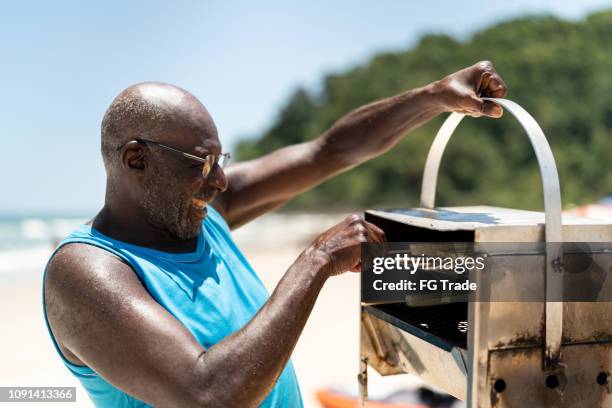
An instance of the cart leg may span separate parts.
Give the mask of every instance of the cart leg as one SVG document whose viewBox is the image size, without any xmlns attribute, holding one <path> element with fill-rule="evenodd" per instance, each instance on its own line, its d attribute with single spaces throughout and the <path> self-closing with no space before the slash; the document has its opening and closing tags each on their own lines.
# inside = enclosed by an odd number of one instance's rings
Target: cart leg
<svg viewBox="0 0 612 408">
<path fill-rule="evenodd" d="M 358 376 L 359 394 L 359 407 L 364 407 L 366 402 L 368 398 L 367 369 L 368 366 L 367 361 L 367 357 L 360 357 L 360 368 Z"/>
</svg>

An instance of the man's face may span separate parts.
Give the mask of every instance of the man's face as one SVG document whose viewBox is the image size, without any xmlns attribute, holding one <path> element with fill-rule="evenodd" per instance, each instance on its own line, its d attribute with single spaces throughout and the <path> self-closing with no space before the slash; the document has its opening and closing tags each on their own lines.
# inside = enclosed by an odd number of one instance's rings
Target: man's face
<svg viewBox="0 0 612 408">
<path fill-rule="evenodd" d="M 227 183 L 223 170 L 218 167 L 214 168 L 212 172 L 206 180 L 201 176 L 202 165 L 195 161 L 150 147 L 153 162 L 150 175 L 144 180 L 142 203 L 143 213 L 148 222 L 157 227 L 182 240 L 186 240 L 196 237 L 200 232 L 202 221 L 207 213 L 206 205 L 213 200 L 217 192 L 226 189 Z"/>
</svg>

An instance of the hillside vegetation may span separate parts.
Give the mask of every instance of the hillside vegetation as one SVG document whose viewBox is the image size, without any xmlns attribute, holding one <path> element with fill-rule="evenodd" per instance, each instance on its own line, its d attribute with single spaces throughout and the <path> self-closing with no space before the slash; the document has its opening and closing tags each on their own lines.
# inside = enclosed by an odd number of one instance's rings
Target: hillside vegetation
<svg viewBox="0 0 612 408">
<path fill-rule="evenodd" d="M 257 157 L 278 148 L 317 137 L 343 115 L 362 104 L 426 84 L 480 60 L 492 60 L 510 88 L 508 97 L 521 105 L 534 116 L 548 137 L 559 169 L 564 207 L 593 201 L 612 192 L 612 11 L 594 14 L 581 21 L 571 22 L 548 16 L 528 17 L 500 23 L 475 34 L 463 42 L 446 35 L 427 35 L 413 48 L 402 52 L 379 54 L 365 64 L 343 72 L 325 76 L 321 94 L 314 94 L 302 89 L 297 89 L 285 104 L 272 126 L 260 136 L 239 142 L 236 155 L 241 160 Z M 542 209 L 542 193 L 537 163 L 526 136 L 515 119 L 508 114 L 499 120 L 466 118 L 457 130 L 444 155 L 438 186 L 437 205 L 487 204 L 528 209 Z M 341 175 L 294 199 L 286 208 L 296 210 L 332 210 L 378 206 L 393 207 L 417 207 L 424 161 L 431 142 L 446 114 L 408 135 L 392 150 L 383 156 Z"/>
</svg>

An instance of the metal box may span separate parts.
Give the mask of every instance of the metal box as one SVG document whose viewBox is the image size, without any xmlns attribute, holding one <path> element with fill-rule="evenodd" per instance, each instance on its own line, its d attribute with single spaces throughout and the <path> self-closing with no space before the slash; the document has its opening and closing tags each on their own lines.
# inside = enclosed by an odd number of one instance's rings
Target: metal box
<svg viewBox="0 0 612 408">
<path fill-rule="evenodd" d="M 612 242 L 612 222 L 562 216 L 559 183 L 554 158 L 542 131 L 533 118 L 515 102 L 494 98 L 523 125 L 537 156 L 543 185 L 545 212 L 536 212 L 483 206 L 435 208 L 434 203 L 437 175 L 443 151 L 452 133 L 463 117 L 459 114 L 451 114 L 436 136 L 426 162 L 421 195 L 421 208 L 366 211 L 366 219 L 384 229 L 388 241 L 493 243 L 498 242 L 534 243 L 547 242 L 545 253 L 538 256 L 517 256 L 505 254 L 495 258 L 495 268 L 505 268 L 507 279 L 493 284 L 492 290 L 517 291 L 525 290 L 540 291 L 544 294 L 541 302 L 490 302 L 476 301 L 426 307 L 411 307 L 404 303 L 372 305 L 361 304 L 360 387 L 363 401 L 367 396 L 367 367 L 371 366 L 382 375 L 409 373 L 416 375 L 433 387 L 466 401 L 468 407 L 612 407 L 612 302 L 559 302 L 555 296 L 563 291 L 563 279 L 555 271 L 555 262 L 562 254 L 561 242 Z M 612 282 L 607 278 L 602 290 L 610 294 Z"/>
</svg>

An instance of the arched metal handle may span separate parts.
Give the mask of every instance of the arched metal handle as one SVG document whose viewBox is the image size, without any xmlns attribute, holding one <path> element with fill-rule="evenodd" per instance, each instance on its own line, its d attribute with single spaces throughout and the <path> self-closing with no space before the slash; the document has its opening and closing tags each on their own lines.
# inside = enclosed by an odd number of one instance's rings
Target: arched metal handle
<svg viewBox="0 0 612 408">
<path fill-rule="evenodd" d="M 546 240 L 550 242 L 561 242 L 561 201 L 559 181 L 556 165 L 552 152 L 544 134 L 540 127 L 532 116 L 520 106 L 514 102 L 506 99 L 488 98 L 482 98 L 494 102 L 502 106 L 514 116 L 523 127 L 529 138 L 538 160 L 543 187 L 544 197 Z M 435 199 L 437 180 L 441 159 L 447 144 L 454 131 L 465 115 L 457 113 L 451 113 L 438 132 L 432 144 L 426 161 L 421 192 L 421 207 L 431 209 L 435 207 Z"/>
<path fill-rule="evenodd" d="M 560 245 L 562 241 L 561 199 L 559 178 L 554 158 L 547 140 L 541 128 L 530 114 L 515 102 L 506 99 L 496 98 L 482 98 L 496 103 L 502 106 L 516 118 L 526 132 L 536 156 L 539 166 L 544 196 L 545 222 L 545 239 L 547 243 L 546 299 L 559 299 L 563 287 L 562 274 L 555 272 L 553 262 L 560 259 Z M 421 207 L 431 209 L 435 208 L 435 199 L 437 180 L 441 159 L 447 144 L 454 131 L 465 115 L 453 112 L 446 120 L 438 132 L 429 151 L 424 170 L 421 194 Z M 562 316 L 563 308 L 561 302 L 546 302 L 546 353 L 545 366 L 550 367 L 554 366 L 560 357 L 560 349 L 562 333 Z"/>
</svg>

